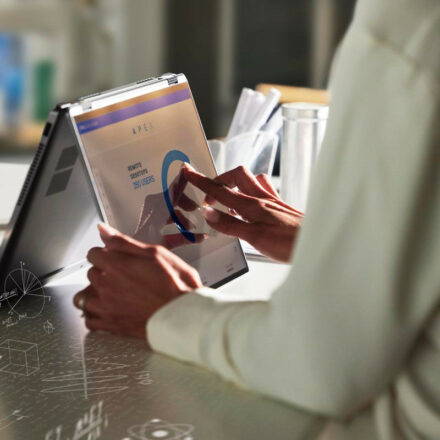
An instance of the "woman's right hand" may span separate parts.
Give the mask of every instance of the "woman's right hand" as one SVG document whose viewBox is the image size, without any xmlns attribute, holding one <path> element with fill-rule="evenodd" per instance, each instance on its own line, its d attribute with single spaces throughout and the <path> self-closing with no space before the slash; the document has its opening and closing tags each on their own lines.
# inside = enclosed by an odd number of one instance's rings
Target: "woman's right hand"
<svg viewBox="0 0 440 440">
<path fill-rule="evenodd" d="M 217 201 L 228 208 L 232 216 L 211 207 L 205 207 L 205 217 L 208 224 L 214 229 L 225 234 L 238 237 L 245 240 L 265 255 L 282 262 L 288 262 L 303 218 L 303 214 L 282 201 L 267 176 L 263 174 L 255 176 L 244 167 L 239 167 L 212 179 L 198 172 L 186 163 L 182 169 L 186 179 L 201 190 L 207 195 L 205 200 L 207 204 L 212 205 Z"/>
</svg>

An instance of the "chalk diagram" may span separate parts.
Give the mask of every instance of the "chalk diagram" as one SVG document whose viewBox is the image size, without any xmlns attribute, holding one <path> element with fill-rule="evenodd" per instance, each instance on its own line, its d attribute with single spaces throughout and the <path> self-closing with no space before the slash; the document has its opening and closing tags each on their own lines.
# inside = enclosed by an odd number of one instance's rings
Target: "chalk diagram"
<svg viewBox="0 0 440 440">
<path fill-rule="evenodd" d="M 45 436 L 45 440 L 60 440 L 64 438 L 67 440 L 99 440 L 108 426 L 108 417 L 106 413 L 104 413 L 103 407 L 104 401 L 100 401 L 97 403 L 92 405 L 88 412 L 84 413 L 77 421 L 75 425 L 74 431 L 72 436 L 66 437 L 63 434 L 64 429 L 63 425 L 59 425 L 55 428 L 53 428 L 46 432 Z"/>
<path fill-rule="evenodd" d="M 55 329 L 55 328 L 52 323 L 48 320 L 46 320 L 43 324 L 43 329 L 46 334 L 52 334 Z"/>
<path fill-rule="evenodd" d="M 0 372 L 29 376 L 40 369 L 38 349 L 37 344 L 13 339 L 7 339 L 0 344 Z"/>
<path fill-rule="evenodd" d="M 28 417 L 22 414 L 20 409 L 16 409 L 18 410 L 15 410 L 10 414 L 0 419 L 0 431 L 8 427 L 14 423 Z"/>
<path fill-rule="evenodd" d="M 103 401 L 101 401 L 97 404 L 93 404 L 89 411 L 90 412 L 85 413 L 83 417 L 77 421 L 72 439 L 73 440 L 87 439 L 88 440 L 96 440 L 100 438 L 103 432 L 108 426 L 108 416 L 103 413 Z"/>
<path fill-rule="evenodd" d="M 138 382 L 138 384 L 143 385 L 151 385 L 153 382 L 152 375 L 150 371 L 139 371 L 139 372 L 135 374 L 135 378 Z"/>
<path fill-rule="evenodd" d="M 85 352 L 82 340 L 80 343 L 72 345 L 71 347 L 80 350 L 73 357 L 73 363 L 79 363 L 79 371 L 65 373 L 47 377 L 41 380 L 50 384 L 49 388 L 44 389 L 40 392 L 49 394 L 60 393 L 73 393 L 81 395 L 85 400 L 91 396 L 122 391 L 128 388 L 128 386 L 113 383 L 127 378 L 128 376 L 124 374 L 118 374 L 118 370 L 129 367 L 129 365 L 120 363 L 102 362 L 96 357 L 86 357 L 87 353 Z"/>
<path fill-rule="evenodd" d="M 46 295 L 42 284 L 38 278 L 30 271 L 24 268 L 25 263 L 20 261 L 20 267 L 11 271 L 6 277 L 4 283 L 4 293 L 0 295 L 2 303 L 6 301 L 10 307 L 9 314 L 15 314 L 20 317 L 35 318 L 40 315 L 44 308 L 46 301 L 50 301 L 51 297 Z M 26 297 L 26 301 L 22 300 Z"/>
<path fill-rule="evenodd" d="M 194 431 L 194 426 L 187 424 L 172 424 L 160 419 L 153 419 L 146 422 L 142 425 L 135 425 L 129 428 L 128 432 L 130 436 L 137 440 L 193 440 L 193 438 L 190 434 Z M 129 440 L 128 438 L 123 440 Z"/>
</svg>

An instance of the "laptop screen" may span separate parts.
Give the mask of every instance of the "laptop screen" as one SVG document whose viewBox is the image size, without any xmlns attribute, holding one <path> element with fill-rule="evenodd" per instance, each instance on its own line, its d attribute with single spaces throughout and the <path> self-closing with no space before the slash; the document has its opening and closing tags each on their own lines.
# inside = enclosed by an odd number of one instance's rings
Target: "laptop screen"
<svg viewBox="0 0 440 440">
<path fill-rule="evenodd" d="M 109 224 L 126 234 L 146 243 L 165 245 L 199 271 L 204 285 L 216 287 L 247 271 L 247 265 L 238 240 L 221 234 L 210 228 L 204 220 L 202 209 L 204 194 L 182 178 L 181 167 L 186 161 L 202 173 L 212 177 L 216 175 L 215 168 L 188 84 L 183 82 L 126 98 L 122 92 L 118 101 L 72 117 L 100 203 Z"/>
</svg>

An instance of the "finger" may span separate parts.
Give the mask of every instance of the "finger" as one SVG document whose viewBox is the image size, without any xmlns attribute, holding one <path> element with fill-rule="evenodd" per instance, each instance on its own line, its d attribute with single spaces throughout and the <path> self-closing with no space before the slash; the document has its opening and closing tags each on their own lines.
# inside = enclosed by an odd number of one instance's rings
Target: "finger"
<svg viewBox="0 0 440 440">
<path fill-rule="evenodd" d="M 101 289 L 107 287 L 108 283 L 107 281 L 106 283 L 107 278 L 107 274 L 101 270 L 94 266 L 89 269 L 87 273 L 87 277 L 92 287 L 93 286 L 98 293 L 100 288 Z"/>
<path fill-rule="evenodd" d="M 98 269 L 102 271 L 108 272 L 112 270 L 118 270 L 123 268 L 126 261 L 131 255 L 125 252 L 123 253 L 116 251 L 112 249 L 95 247 L 95 248 L 90 249 L 87 255 L 87 258 L 90 263 Z M 119 239 L 115 237 L 111 241 Z"/>
<path fill-rule="evenodd" d="M 243 217 L 252 220 L 258 220 L 261 214 L 261 207 L 257 198 L 241 193 L 230 188 L 222 182 L 211 179 L 196 171 L 187 167 L 184 170 L 186 176 L 190 182 L 208 195 L 229 208 L 233 209 Z"/>
<path fill-rule="evenodd" d="M 104 304 L 98 295 L 94 294 L 95 295 L 87 295 L 84 305 L 84 309 L 83 309 L 85 317 L 86 316 L 101 316 L 105 310 L 105 308 Z"/>
<path fill-rule="evenodd" d="M 122 233 L 116 229 L 110 226 L 103 223 L 98 224 L 98 228 L 101 238 L 105 244 L 109 240 L 116 238 L 121 239 L 114 241 L 114 243 L 125 242 L 137 247 L 141 248 L 145 248 L 146 244 L 135 239 L 127 235 Z"/>
<path fill-rule="evenodd" d="M 187 181 L 183 172 L 182 173 L 183 164 L 182 162 L 182 165 L 176 177 L 170 186 L 170 192 L 172 199 L 172 200 L 176 200 L 182 193 L 187 185 Z"/>
<path fill-rule="evenodd" d="M 179 278 L 186 283 L 186 285 L 194 289 L 202 286 L 203 285 L 198 271 L 193 267 L 189 264 L 183 260 L 177 255 L 170 250 L 164 249 L 164 252 L 166 252 L 166 259 L 162 261 L 171 266 L 174 270 L 177 278 Z M 205 238 L 209 238 L 206 235 Z M 196 238 L 197 241 L 197 235 Z"/>
<path fill-rule="evenodd" d="M 96 291 L 93 286 L 89 285 L 88 286 L 77 293 L 75 295 L 73 299 L 74 306 L 80 310 L 81 298 L 85 298 L 88 295 L 93 294 L 91 295 L 96 294 Z"/>
<path fill-rule="evenodd" d="M 273 185 L 271 181 L 269 176 L 265 174 L 259 174 L 256 178 L 265 189 L 273 195 L 277 199 L 277 203 L 278 203 L 289 210 L 302 217 L 303 213 L 297 210 L 286 203 L 281 199 L 277 191 Z"/>
<path fill-rule="evenodd" d="M 243 166 L 239 166 L 239 167 L 224 173 L 216 177 L 215 180 L 223 183 L 232 188 L 236 187 L 245 194 L 261 198 L 267 197 L 273 195 L 273 194 L 269 192 L 261 185 L 259 181 L 248 169 Z"/>
<path fill-rule="evenodd" d="M 204 215 L 207 222 L 212 228 L 227 235 L 237 237 L 245 240 L 251 242 L 254 237 L 260 233 L 258 225 L 253 223 L 248 223 L 237 218 L 224 213 L 210 207 L 206 207 L 204 210 Z"/>
<path fill-rule="evenodd" d="M 187 230 L 189 231 L 194 229 L 195 227 L 194 223 L 193 223 L 179 210 L 174 210 L 175 213 L 182 226 Z M 172 217 L 169 217 L 166 223 L 167 224 L 171 224 L 175 223 Z"/>
<path fill-rule="evenodd" d="M 103 331 L 112 332 L 114 331 L 113 326 L 112 324 L 105 320 L 100 317 L 94 316 L 86 316 L 85 319 L 85 324 L 87 328 L 91 331 Z"/>
<path fill-rule="evenodd" d="M 174 205 L 179 207 L 185 210 L 186 211 L 193 211 L 200 207 L 199 206 L 194 200 L 193 200 L 184 193 L 181 193 L 179 197 L 175 201 Z"/>
<path fill-rule="evenodd" d="M 121 233 L 113 228 L 103 224 L 99 224 L 98 227 L 101 237 L 105 245 L 108 250 L 116 251 L 126 253 L 133 255 L 144 255 L 146 250 L 151 246 Z"/>
<path fill-rule="evenodd" d="M 260 174 L 256 176 L 256 178 L 262 187 L 267 191 L 274 196 L 278 198 L 279 196 L 268 175 L 264 174 Z"/>
<path fill-rule="evenodd" d="M 178 234 L 171 234 L 163 236 L 162 245 L 168 249 L 174 249 L 181 246 L 193 244 L 198 244 L 202 242 L 208 238 L 208 235 L 204 234 L 193 234 L 194 238 L 194 242 L 190 241 L 180 233 Z"/>
<path fill-rule="evenodd" d="M 157 245 L 149 245 L 141 255 L 135 255 L 123 252 L 116 251 L 105 248 L 94 248 L 90 250 L 87 256 L 88 260 L 97 268 L 105 273 L 108 278 L 104 288 L 111 293 L 112 289 L 107 289 L 115 285 L 120 291 L 124 292 L 124 286 L 132 281 L 133 273 L 140 274 L 150 282 L 154 283 L 155 277 L 158 276 L 155 263 L 157 254 L 163 251 L 167 251 L 164 247 Z"/>
<path fill-rule="evenodd" d="M 146 339 L 145 325 L 146 319 L 138 320 L 128 319 L 124 317 L 122 319 L 112 320 L 111 322 L 107 320 L 99 318 L 87 318 L 85 323 L 87 327 L 90 331 L 103 331 L 121 335 L 128 336 L 136 337 L 142 339 Z"/>
<path fill-rule="evenodd" d="M 181 169 L 176 184 L 174 184 L 172 188 L 170 188 L 172 196 L 172 200 L 173 206 L 179 206 L 183 209 L 187 211 L 192 211 L 198 208 L 198 204 L 193 200 L 187 196 L 184 192 L 188 182 L 184 174 Z"/>
</svg>

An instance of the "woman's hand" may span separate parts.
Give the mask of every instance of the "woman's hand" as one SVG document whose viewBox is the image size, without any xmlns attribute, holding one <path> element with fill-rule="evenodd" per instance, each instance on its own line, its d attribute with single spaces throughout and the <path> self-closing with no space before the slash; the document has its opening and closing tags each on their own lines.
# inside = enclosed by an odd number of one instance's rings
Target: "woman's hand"
<svg viewBox="0 0 440 440">
<path fill-rule="evenodd" d="M 122 234 L 112 228 L 104 225 L 99 226 L 101 237 L 105 244 L 105 248 L 92 248 L 89 252 L 87 257 L 93 266 L 87 273 L 90 285 L 75 295 L 74 304 L 78 307 L 83 304 L 86 326 L 92 330 L 102 330 L 124 335 L 146 338 L 146 322 L 157 310 L 170 301 L 185 293 L 202 286 L 198 272 L 174 254 L 162 246 L 145 244 Z"/>
<path fill-rule="evenodd" d="M 186 163 L 183 168 L 185 178 L 191 183 L 207 194 L 205 201 L 211 205 L 217 201 L 228 208 L 232 216 L 211 207 L 205 208 L 205 218 L 211 227 L 225 234 L 238 237 L 247 241 L 262 253 L 274 259 L 285 262 L 289 261 L 294 243 L 304 215 L 282 201 L 266 175 L 255 176 L 242 166 L 223 174 L 214 179 L 207 178 Z"/>
<path fill-rule="evenodd" d="M 160 244 L 168 249 L 174 249 L 178 247 L 190 244 L 185 236 L 179 231 L 172 218 L 166 204 L 163 193 L 151 194 L 145 197 L 137 226 L 133 236 L 137 240 L 145 243 L 156 244 Z M 192 232 L 195 240 L 193 244 L 199 244 L 207 238 L 205 234 L 195 232 L 195 226 L 189 217 L 191 213 L 193 217 L 198 215 L 202 216 L 199 209 L 199 205 L 184 193 L 187 183 L 181 170 L 169 187 L 169 194 L 175 213 L 183 227 L 188 231 Z M 175 233 L 164 233 L 164 227 L 171 224 Z"/>
</svg>

